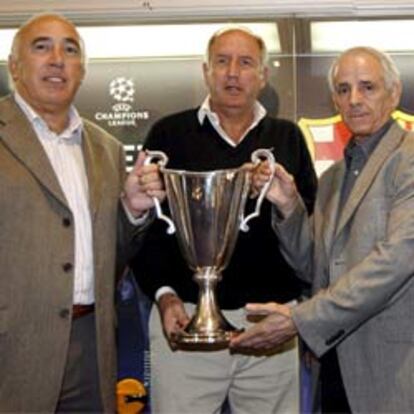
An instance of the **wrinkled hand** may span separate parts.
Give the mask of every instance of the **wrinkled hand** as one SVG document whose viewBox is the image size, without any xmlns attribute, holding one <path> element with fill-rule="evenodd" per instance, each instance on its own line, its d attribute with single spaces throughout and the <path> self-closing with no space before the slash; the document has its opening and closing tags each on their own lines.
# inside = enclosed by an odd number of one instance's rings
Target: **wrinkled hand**
<svg viewBox="0 0 414 414">
<path fill-rule="evenodd" d="M 172 293 L 165 293 L 159 298 L 158 303 L 159 310 L 161 319 L 163 326 L 164 331 L 171 344 L 171 348 L 175 346 L 172 334 L 177 333 L 181 331 L 186 327 L 190 320 L 190 319 L 184 307 L 184 305 L 180 298 L 176 295 Z"/>
<path fill-rule="evenodd" d="M 265 304 L 246 304 L 246 310 L 248 315 L 259 316 L 266 316 L 262 320 L 249 328 L 244 332 L 231 339 L 230 344 L 230 348 L 234 350 L 248 348 L 259 350 L 268 350 L 289 340 L 297 334 L 297 329 L 291 317 L 291 311 L 290 306 L 278 304 L 274 302 L 270 302 Z"/>
<path fill-rule="evenodd" d="M 298 201 L 298 191 L 293 176 L 286 171 L 280 164 L 276 164 L 273 179 L 271 176 L 271 170 L 268 161 L 260 163 L 255 170 L 252 181 L 253 188 L 255 193 L 259 193 L 266 183 L 272 178 L 272 182 L 266 194 L 266 198 L 272 203 L 276 205 L 281 214 L 286 218 L 292 213 L 296 206 Z"/>
<path fill-rule="evenodd" d="M 159 167 L 155 164 L 151 164 L 144 166 L 145 156 L 145 152 L 140 152 L 133 168 L 127 177 L 124 186 L 124 191 L 122 197 L 125 206 L 126 206 L 133 216 L 138 217 L 142 215 L 147 210 L 154 206 L 153 196 L 162 201 L 165 196 L 164 186 L 159 171 Z"/>
</svg>

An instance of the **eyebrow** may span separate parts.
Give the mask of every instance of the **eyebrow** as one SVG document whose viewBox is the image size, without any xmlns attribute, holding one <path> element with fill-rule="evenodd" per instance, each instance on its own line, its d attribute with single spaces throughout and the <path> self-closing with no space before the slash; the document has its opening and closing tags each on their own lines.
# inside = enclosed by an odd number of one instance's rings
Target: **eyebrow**
<svg viewBox="0 0 414 414">
<path fill-rule="evenodd" d="M 34 40 L 30 43 L 33 45 L 37 43 L 37 42 L 50 41 L 52 40 L 52 37 L 44 36 L 40 36 L 33 39 Z M 69 43 L 75 45 L 80 49 L 80 42 L 78 42 L 75 38 L 69 37 L 67 37 L 63 39 L 65 43 Z"/>
<path fill-rule="evenodd" d="M 350 83 L 345 81 L 343 82 L 341 82 L 334 84 L 335 88 L 346 86 L 350 86 Z"/>
<path fill-rule="evenodd" d="M 38 42 L 46 41 L 50 40 L 50 38 L 45 36 L 37 37 L 32 40 L 31 44 L 34 44 Z"/>
<path fill-rule="evenodd" d="M 232 58 L 233 57 L 232 53 L 226 52 L 222 52 L 224 53 L 218 53 L 213 56 L 218 57 L 228 57 Z M 237 59 L 243 59 L 256 60 L 256 58 L 252 55 L 237 55 Z"/>
<path fill-rule="evenodd" d="M 64 39 L 66 41 L 64 42 L 70 43 L 76 45 L 80 50 L 81 48 L 81 46 L 79 41 L 78 41 L 74 38 L 69 37 Z"/>
</svg>

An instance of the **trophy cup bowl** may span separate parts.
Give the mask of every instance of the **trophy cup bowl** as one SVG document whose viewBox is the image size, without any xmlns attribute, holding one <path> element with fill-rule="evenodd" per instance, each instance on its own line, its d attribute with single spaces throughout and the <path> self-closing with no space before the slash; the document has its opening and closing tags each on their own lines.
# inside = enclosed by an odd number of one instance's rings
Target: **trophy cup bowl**
<svg viewBox="0 0 414 414">
<path fill-rule="evenodd" d="M 165 168 L 169 158 L 162 151 L 147 151 L 146 165 L 156 159 L 163 177 L 172 220 L 163 214 L 159 201 L 154 198 L 157 216 L 168 223 L 167 233 L 171 234 L 176 232 L 179 247 L 189 267 L 194 273 L 193 277 L 199 288 L 198 301 L 195 312 L 186 328 L 173 335 L 172 339 L 179 347 L 186 348 L 193 345 L 207 349 L 226 347 L 232 336 L 241 331 L 227 321 L 218 306 L 215 293 L 216 285 L 221 279 L 222 272 L 228 264 L 236 243 L 239 229 L 248 230 L 247 221 L 259 215 L 260 207 L 270 182 L 262 190 L 256 203 L 255 211 L 244 219 L 244 209 L 251 182 L 251 171 L 242 167 L 238 168 L 198 172 Z M 274 166 L 274 157 L 268 149 L 258 149 L 252 155 L 252 161 L 257 164 L 263 158 L 269 160 L 272 169 Z"/>
</svg>

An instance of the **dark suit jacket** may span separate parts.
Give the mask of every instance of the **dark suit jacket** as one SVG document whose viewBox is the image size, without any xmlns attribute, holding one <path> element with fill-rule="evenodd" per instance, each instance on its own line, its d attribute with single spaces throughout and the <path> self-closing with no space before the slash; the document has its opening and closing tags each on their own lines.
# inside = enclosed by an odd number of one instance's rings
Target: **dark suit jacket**
<svg viewBox="0 0 414 414">
<path fill-rule="evenodd" d="M 63 265 L 74 262 L 74 231 L 72 214 L 47 157 L 29 122 L 10 96 L 0 101 L 0 372 L 0 412 L 54 412 L 60 390 L 69 340 L 73 289 L 73 271 Z M 82 144 L 88 178 L 93 231 L 98 358 L 102 395 L 105 411 L 114 411 L 116 374 L 114 290 L 117 240 L 119 249 L 140 237 L 119 209 L 119 196 L 124 178 L 124 158 L 121 144 L 108 134 L 86 120 Z M 122 241 L 118 236 L 122 232 Z"/>
<path fill-rule="evenodd" d="M 339 206 L 340 192 L 345 170 L 344 161 L 337 163 L 324 174 L 320 181 L 313 221 L 309 222 L 303 209 L 299 207 L 287 220 L 281 222 L 274 215 L 274 226 L 283 244 L 283 250 L 289 261 L 304 278 L 313 278 L 314 297 L 293 309 L 293 317 L 301 335 L 312 350 L 319 356 L 336 346 L 345 389 L 353 412 L 414 413 L 414 323 L 414 134 L 404 131 L 395 123 L 382 138 L 361 172 L 344 206 Z M 341 212 L 337 222 L 338 207 Z"/>
</svg>

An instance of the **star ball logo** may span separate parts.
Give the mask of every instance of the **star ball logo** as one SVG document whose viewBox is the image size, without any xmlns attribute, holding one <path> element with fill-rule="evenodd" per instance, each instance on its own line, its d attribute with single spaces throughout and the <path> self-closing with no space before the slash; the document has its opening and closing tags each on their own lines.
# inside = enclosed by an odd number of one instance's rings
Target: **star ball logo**
<svg viewBox="0 0 414 414">
<path fill-rule="evenodd" d="M 109 88 L 109 92 L 112 97 L 117 101 L 122 102 L 133 102 L 134 92 L 135 94 L 134 84 L 132 80 L 124 77 L 118 77 L 110 82 Z"/>
<path fill-rule="evenodd" d="M 137 110 L 132 105 L 135 98 L 135 86 L 133 80 L 125 77 L 119 76 L 110 81 L 108 89 L 110 97 L 117 102 L 112 107 L 112 111 L 108 112 L 99 112 L 95 113 L 95 118 L 97 121 L 106 122 L 109 127 L 130 126 L 136 127 L 139 120 L 149 120 L 149 112 Z"/>
</svg>

